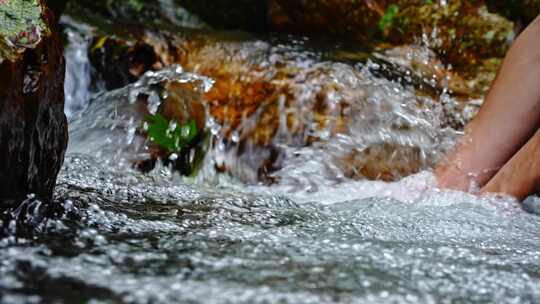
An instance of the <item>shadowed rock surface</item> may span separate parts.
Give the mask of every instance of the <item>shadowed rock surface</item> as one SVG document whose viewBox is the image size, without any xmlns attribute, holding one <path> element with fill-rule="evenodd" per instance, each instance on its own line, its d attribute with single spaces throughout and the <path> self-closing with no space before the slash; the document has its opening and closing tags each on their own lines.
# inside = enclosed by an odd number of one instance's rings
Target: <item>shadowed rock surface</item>
<svg viewBox="0 0 540 304">
<path fill-rule="evenodd" d="M 0 40 L 7 44 L 0 45 L 0 159 L 0 200 L 4 203 L 19 202 L 32 193 L 46 201 L 52 199 L 52 192 L 56 182 L 56 176 L 62 164 L 67 142 L 67 122 L 63 111 L 64 101 L 64 61 L 61 44 L 57 34 L 51 12 L 39 1 L 8 0 L 0 2 L 0 22 L 3 26 L 0 32 Z"/>
<path fill-rule="evenodd" d="M 521 22 L 524 25 L 526 25 L 534 20 L 540 13 L 540 1 L 536 0 L 507 0 L 503 1 L 497 0 L 486 0 L 486 3 L 491 11 L 498 13 L 512 20 Z"/>
<path fill-rule="evenodd" d="M 187 9 L 191 12 L 199 16 L 213 27 L 217 29 L 240 29 L 258 32 L 264 32 L 268 30 L 267 19 L 268 1 L 264 0 L 237 0 L 233 1 L 227 0 L 214 0 L 210 1 L 192 0 L 174 0 L 177 4 Z"/>
</svg>

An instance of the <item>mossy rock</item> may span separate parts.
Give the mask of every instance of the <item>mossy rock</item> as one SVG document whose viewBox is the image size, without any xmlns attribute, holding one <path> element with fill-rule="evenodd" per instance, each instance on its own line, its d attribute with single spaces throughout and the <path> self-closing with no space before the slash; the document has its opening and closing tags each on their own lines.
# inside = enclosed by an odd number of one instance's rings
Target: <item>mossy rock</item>
<svg viewBox="0 0 540 304">
<path fill-rule="evenodd" d="M 1 0 L 0 5 L 0 60 L 4 59 L 14 61 L 23 53 L 26 48 L 32 48 L 38 44 L 43 36 L 47 36 L 50 32 L 42 18 L 43 8 L 42 4 L 37 0 Z"/>
<path fill-rule="evenodd" d="M 340 40 L 356 41 L 359 45 L 370 45 L 377 44 L 384 48 L 390 48 L 403 45 L 423 45 L 433 50 L 445 65 L 450 66 L 473 87 L 474 95 L 480 96 L 485 93 L 498 68 L 492 65 L 493 61 L 504 57 L 514 36 L 514 24 L 503 17 L 489 12 L 483 2 L 478 0 L 451 0 L 442 5 L 440 1 L 418 0 L 385 0 L 381 1 L 361 0 L 324 0 L 302 1 L 270 0 L 269 20 L 273 29 L 284 32 L 329 37 Z"/>
<path fill-rule="evenodd" d="M 485 6 L 479 4 L 474 1 L 454 0 L 445 5 L 439 3 L 409 6 L 403 6 L 396 15 L 391 26 L 384 34 L 384 39 L 394 44 L 425 43 L 437 53 L 443 61 L 449 64 L 462 73 L 471 74 L 466 76 L 474 76 L 475 72 L 471 67 L 480 65 L 483 60 L 490 58 L 502 58 L 506 54 L 513 36 L 513 24 L 500 16 L 489 13 Z"/>
</svg>

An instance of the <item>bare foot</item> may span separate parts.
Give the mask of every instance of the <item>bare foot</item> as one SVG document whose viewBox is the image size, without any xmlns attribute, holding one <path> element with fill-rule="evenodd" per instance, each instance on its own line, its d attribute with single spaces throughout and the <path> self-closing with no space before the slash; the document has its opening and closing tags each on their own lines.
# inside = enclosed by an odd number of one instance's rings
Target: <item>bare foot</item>
<svg viewBox="0 0 540 304">
<path fill-rule="evenodd" d="M 483 193 L 504 193 L 515 197 L 521 201 L 528 195 L 537 190 L 540 185 L 540 129 L 529 141 L 488 183 L 482 190 Z"/>
</svg>

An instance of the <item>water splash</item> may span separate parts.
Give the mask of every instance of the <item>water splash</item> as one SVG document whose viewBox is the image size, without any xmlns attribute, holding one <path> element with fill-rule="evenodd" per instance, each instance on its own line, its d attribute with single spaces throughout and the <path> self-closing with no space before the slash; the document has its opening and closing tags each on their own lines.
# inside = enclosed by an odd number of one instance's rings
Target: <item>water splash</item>
<svg viewBox="0 0 540 304">
<path fill-rule="evenodd" d="M 100 94 L 92 98 L 88 107 L 83 113 L 80 118 L 72 122 L 70 126 L 70 142 L 67 153 L 84 153 L 92 155 L 99 155 L 105 161 L 109 163 L 118 163 L 130 167 L 134 162 L 151 158 L 150 143 L 144 135 L 145 116 L 149 114 L 155 114 L 164 101 L 169 97 L 169 92 L 164 88 L 172 83 L 181 84 L 189 84 L 193 86 L 193 94 L 197 93 L 201 94 L 207 91 L 212 85 L 213 81 L 203 76 L 184 72 L 180 65 L 173 65 L 156 72 L 150 71 L 146 73 L 136 82 L 120 89 Z"/>
<path fill-rule="evenodd" d="M 464 115 L 470 103 L 457 101 L 444 91 L 440 97 L 419 96 L 414 86 L 386 79 L 380 71 L 394 66 L 382 66 L 380 62 L 392 63 L 396 54 L 380 54 L 375 58 L 379 61 L 353 65 L 323 59 L 323 55 L 305 48 L 307 41 L 300 40 L 289 44 L 273 44 L 263 41 L 245 41 L 209 44 L 191 55 L 203 54 L 208 60 L 193 68 L 196 73 L 185 73 L 179 65 L 156 72 L 149 72 L 138 82 L 119 90 L 103 94 L 95 99 L 85 118 L 74 124 L 70 151 L 80 153 L 103 153 L 105 160 L 120 161 L 126 163 L 149 157 L 150 153 L 147 143 L 138 130 L 145 113 L 154 114 L 173 91 L 161 84 L 175 78 L 176 83 L 201 83 L 194 88 L 180 93 L 189 96 L 195 91 L 197 105 L 204 107 L 207 128 L 212 136 L 206 157 L 197 179 L 199 183 L 230 183 L 215 170 L 224 171 L 245 183 L 256 184 L 262 181 L 287 185 L 294 189 L 311 188 L 316 185 L 361 178 L 393 180 L 418 172 L 433 165 L 439 156 L 451 146 L 459 128 L 466 122 L 469 116 Z M 243 76 L 225 85 L 249 89 L 250 83 L 267 83 L 273 92 L 250 113 L 238 105 L 234 97 L 230 97 L 230 104 L 222 104 L 212 100 L 206 100 L 206 93 L 212 89 L 213 80 L 198 75 L 218 64 L 225 57 L 231 63 L 225 72 Z M 229 109 L 241 113 L 241 118 L 226 113 Z M 189 106 L 174 111 L 190 112 Z M 321 164 L 306 166 L 315 159 Z M 319 174 L 308 177 L 316 168 Z M 139 107 L 141 95 L 145 106 Z"/>
<path fill-rule="evenodd" d="M 91 78 L 90 71 L 91 67 L 88 54 L 90 43 L 89 28 L 83 24 L 77 23 L 67 16 L 63 16 L 61 22 L 65 28 L 64 32 L 67 37 L 68 42 L 64 52 L 66 63 L 66 74 L 64 86 L 65 90 L 65 112 L 68 120 L 72 120 L 79 114 L 87 108 L 91 93 Z"/>
</svg>

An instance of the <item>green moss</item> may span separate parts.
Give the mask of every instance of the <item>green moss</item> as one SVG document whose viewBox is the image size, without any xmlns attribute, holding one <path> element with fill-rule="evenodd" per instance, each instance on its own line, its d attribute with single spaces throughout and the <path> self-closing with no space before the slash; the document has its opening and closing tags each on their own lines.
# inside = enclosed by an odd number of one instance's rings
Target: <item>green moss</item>
<svg viewBox="0 0 540 304">
<path fill-rule="evenodd" d="M 48 35 L 49 31 L 42 18 L 42 8 L 40 3 L 36 0 L 4 0 L 0 2 L 0 41 L 0 58 L 9 59 L 13 60 L 17 55 L 21 49 L 32 47 L 38 43 L 44 35 Z"/>
<path fill-rule="evenodd" d="M 31 30 L 34 28 L 41 30 L 47 29 L 41 17 L 42 10 L 37 0 L 7 0 L 7 2 L 0 2 L 0 34 L 4 37 L 13 37 L 23 32 Z"/>
<path fill-rule="evenodd" d="M 379 29 L 382 33 L 383 32 L 388 28 L 393 25 L 394 21 L 395 18 L 399 11 L 399 6 L 394 4 L 389 6 L 388 7 L 385 12 L 378 24 Z"/>
</svg>

